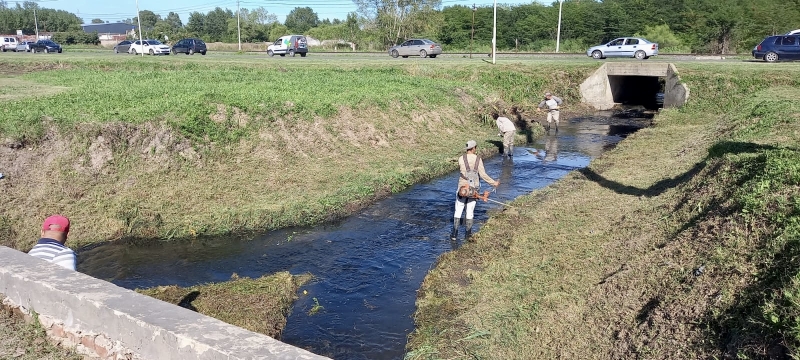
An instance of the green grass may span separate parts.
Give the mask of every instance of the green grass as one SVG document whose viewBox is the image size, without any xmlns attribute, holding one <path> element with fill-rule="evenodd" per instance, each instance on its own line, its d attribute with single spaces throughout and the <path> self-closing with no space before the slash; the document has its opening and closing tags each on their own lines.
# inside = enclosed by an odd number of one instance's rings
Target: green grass
<svg viewBox="0 0 800 360">
<path fill-rule="evenodd" d="M 279 339 L 286 322 L 286 318 L 297 296 L 298 288 L 310 280 L 311 275 L 293 276 L 286 271 L 255 279 L 234 277 L 229 282 L 206 284 L 183 288 L 175 286 L 165 286 L 146 289 L 136 289 L 140 293 L 211 316 L 224 322 Z"/>
<path fill-rule="evenodd" d="M 754 358 L 798 356 L 800 309 L 798 226 L 800 191 L 797 175 L 800 164 L 800 107 L 796 103 L 800 73 L 795 63 L 768 67 L 751 63 L 717 64 L 677 64 L 683 80 L 693 90 L 689 104 L 680 110 L 666 110 L 656 118 L 654 127 L 639 131 L 584 170 L 573 173 L 555 185 L 514 201 L 515 211 L 507 211 L 492 218 L 469 243 L 454 253 L 444 254 L 424 282 L 417 303 L 417 327 L 409 343 L 409 359 L 474 358 Z M 702 265 L 704 272 L 694 275 Z"/>
<path fill-rule="evenodd" d="M 44 330 L 38 322 L 27 323 L 19 316 L 15 315 L 3 307 L 0 307 L 0 359 L 8 359 L 31 360 L 37 359 L 70 360 L 77 360 L 85 358 L 72 349 L 68 349 L 60 347 L 52 342 L 47 336 Z"/>
</svg>

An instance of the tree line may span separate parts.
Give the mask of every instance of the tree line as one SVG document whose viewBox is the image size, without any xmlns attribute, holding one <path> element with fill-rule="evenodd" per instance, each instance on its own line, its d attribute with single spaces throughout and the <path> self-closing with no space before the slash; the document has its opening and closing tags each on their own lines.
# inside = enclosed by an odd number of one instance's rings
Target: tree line
<svg viewBox="0 0 800 360">
<path fill-rule="evenodd" d="M 603 43 L 616 37 L 638 35 L 659 43 L 662 51 L 717 53 L 747 52 L 767 35 L 779 34 L 800 27 L 800 0 L 565 0 L 562 5 L 561 51 L 583 52 L 589 46 Z M 270 42 L 283 35 L 297 33 L 320 39 L 354 43 L 361 50 L 383 50 L 408 38 L 425 37 L 441 43 L 446 49 L 485 51 L 492 46 L 493 7 L 442 6 L 442 0 L 353 0 L 357 10 L 347 15 L 345 19 L 321 19 L 311 7 L 295 7 L 282 22 L 265 8 L 243 9 L 238 12 L 242 42 Z M 548 4 L 499 5 L 497 11 L 497 48 L 502 51 L 554 51 L 556 46 L 559 1 Z M 175 12 L 163 16 L 146 9 L 140 12 L 142 29 L 146 36 L 163 40 L 194 36 L 200 37 L 210 42 L 237 42 L 237 10 L 219 7 L 206 13 L 191 12 L 185 24 Z M 0 33 L 14 33 L 18 28 L 30 34 L 33 30 L 32 2 L 10 7 L 0 0 Z M 37 15 L 49 31 L 68 31 L 80 29 L 81 19 L 65 11 L 37 8 Z M 131 18 L 124 21 L 137 25 L 139 19 Z M 102 23 L 103 19 L 93 19 L 92 23 Z"/>
</svg>

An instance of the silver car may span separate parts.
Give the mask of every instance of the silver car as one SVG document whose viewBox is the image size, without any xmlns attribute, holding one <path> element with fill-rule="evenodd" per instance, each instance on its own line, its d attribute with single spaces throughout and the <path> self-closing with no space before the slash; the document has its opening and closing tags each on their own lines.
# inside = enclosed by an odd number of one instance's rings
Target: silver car
<svg viewBox="0 0 800 360">
<path fill-rule="evenodd" d="M 658 55 L 658 44 L 654 43 L 642 38 L 628 37 L 618 38 L 606 44 L 592 47 L 587 50 L 587 56 L 597 59 L 603 59 L 607 57 L 633 57 L 637 59 L 642 60 Z"/>
<path fill-rule="evenodd" d="M 406 59 L 409 56 L 419 56 L 423 58 L 430 56 L 432 58 L 436 58 L 437 55 L 442 54 L 442 49 L 440 45 L 428 39 L 409 39 L 401 44 L 393 46 L 389 50 L 389 54 L 394 58 L 401 56 Z"/>
<path fill-rule="evenodd" d="M 15 49 L 15 52 L 30 52 L 31 50 L 30 45 L 34 42 L 26 41 L 22 41 L 24 42 L 19 42 Z"/>
</svg>

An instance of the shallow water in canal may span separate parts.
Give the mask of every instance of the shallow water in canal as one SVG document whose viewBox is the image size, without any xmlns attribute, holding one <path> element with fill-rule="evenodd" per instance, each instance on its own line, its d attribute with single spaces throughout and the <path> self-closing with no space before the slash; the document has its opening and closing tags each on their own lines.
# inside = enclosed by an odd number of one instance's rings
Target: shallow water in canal
<svg viewBox="0 0 800 360">
<path fill-rule="evenodd" d="M 119 244 L 103 245 L 80 252 L 79 271 L 130 289 L 166 285 L 188 286 L 229 280 L 233 273 L 253 278 L 284 270 L 293 274 L 312 273 L 316 279 L 302 287 L 283 334 L 282 341 L 336 359 L 402 359 L 407 336 L 413 329 L 416 293 L 424 277 L 440 254 L 452 250 L 463 242 L 463 227 L 457 244 L 452 244 L 448 237 L 452 224 L 456 185 L 459 174 L 455 173 L 418 185 L 374 204 L 360 212 L 338 222 L 312 228 L 284 229 L 246 238 L 222 238 L 168 242 L 138 246 Z M 540 137 L 527 147 L 517 146 L 512 161 L 496 157 L 484 160 L 487 173 L 502 183 L 490 199 L 506 202 L 552 183 L 571 171 L 588 165 L 591 160 L 639 128 L 649 125 L 650 120 L 597 115 L 570 119 L 562 124 L 559 132 Z M 502 205 L 479 202 L 475 212 L 475 231 L 487 218 L 487 212 Z M 308 315 L 315 298 L 324 309 L 313 315 Z"/>
</svg>

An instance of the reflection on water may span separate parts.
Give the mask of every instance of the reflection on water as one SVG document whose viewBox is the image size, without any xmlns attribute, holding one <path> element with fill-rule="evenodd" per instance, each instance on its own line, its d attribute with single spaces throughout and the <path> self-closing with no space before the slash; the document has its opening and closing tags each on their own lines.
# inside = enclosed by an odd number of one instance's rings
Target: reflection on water
<svg viewBox="0 0 800 360">
<path fill-rule="evenodd" d="M 184 286 L 228 280 L 234 272 L 241 276 L 256 277 L 285 270 L 295 274 L 309 272 L 317 276 L 313 282 L 303 288 L 289 318 L 281 340 L 336 359 L 402 359 L 407 336 L 413 329 L 412 315 L 415 309 L 416 291 L 437 257 L 463 241 L 463 236 L 453 245 L 448 236 L 452 223 L 453 196 L 459 174 L 453 173 L 423 184 L 415 185 L 406 191 L 376 203 L 362 211 L 339 222 L 313 228 L 285 229 L 243 238 L 221 238 L 158 243 L 147 246 L 103 245 L 81 252 L 80 271 L 127 288 L 148 287 L 173 284 Z M 602 117 L 573 118 L 562 126 L 559 133 L 537 139 L 528 147 L 519 147 L 510 161 L 499 157 L 484 160 L 487 172 L 501 181 L 501 186 L 490 196 L 494 200 L 506 202 L 549 184 L 575 169 L 585 167 L 591 160 L 628 134 L 612 131 L 612 124 L 620 124 L 619 120 Z M 476 231 L 486 219 L 488 211 L 501 205 L 480 202 L 475 211 Z M 307 315 L 316 298 L 325 309 L 314 315 Z M 541 149 L 541 157 L 530 153 Z"/>
</svg>

